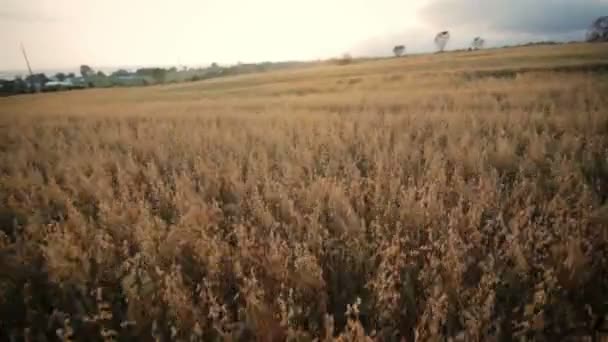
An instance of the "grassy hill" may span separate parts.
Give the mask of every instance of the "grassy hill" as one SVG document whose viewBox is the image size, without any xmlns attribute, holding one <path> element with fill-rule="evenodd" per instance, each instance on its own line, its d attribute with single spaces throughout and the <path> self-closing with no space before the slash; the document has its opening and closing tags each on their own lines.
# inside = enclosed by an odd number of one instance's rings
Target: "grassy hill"
<svg viewBox="0 0 608 342">
<path fill-rule="evenodd" d="M 431 340 L 563 340 L 578 336 L 600 336 L 608 314 L 608 50 L 607 44 L 572 44 L 460 52 L 358 61 L 343 66 L 328 62 L 309 67 L 229 77 L 189 83 L 137 88 L 100 89 L 0 98 L 0 339 L 24 337 L 35 341 L 57 337 L 81 340 L 212 340 L 308 341 Z"/>
</svg>

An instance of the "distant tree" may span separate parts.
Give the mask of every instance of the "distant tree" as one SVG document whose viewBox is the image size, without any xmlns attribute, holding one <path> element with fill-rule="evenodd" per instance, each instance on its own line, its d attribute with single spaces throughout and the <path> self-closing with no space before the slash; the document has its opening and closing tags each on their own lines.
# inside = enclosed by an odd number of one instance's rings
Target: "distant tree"
<svg viewBox="0 0 608 342">
<path fill-rule="evenodd" d="M 443 31 L 438 33 L 435 37 L 434 41 L 439 51 L 439 52 L 443 52 L 450 38 L 450 34 L 449 31 Z"/>
<path fill-rule="evenodd" d="M 66 78 L 67 77 L 65 73 L 60 72 L 54 75 L 55 78 L 60 81 L 64 81 Z"/>
<path fill-rule="evenodd" d="M 84 78 L 94 75 L 94 71 L 90 66 L 86 65 L 81 65 L 80 68 L 80 73 Z"/>
<path fill-rule="evenodd" d="M 604 16 L 595 20 L 587 32 L 586 39 L 589 42 L 608 42 L 608 16 Z"/>
<path fill-rule="evenodd" d="M 27 76 L 25 80 L 28 86 L 30 91 L 34 92 L 38 92 L 49 80 L 49 78 L 43 73 L 36 73 L 38 74 L 34 74 Z"/>
<path fill-rule="evenodd" d="M 117 77 L 124 76 L 128 76 L 130 75 L 129 71 L 128 71 L 124 69 L 120 69 L 110 74 L 113 76 Z"/>
<path fill-rule="evenodd" d="M 96 73 L 97 77 L 106 77 L 105 73 L 103 71 L 99 71 Z"/>
<path fill-rule="evenodd" d="M 344 53 L 341 58 L 338 59 L 337 62 L 338 65 L 346 65 L 352 63 L 353 58 L 352 58 L 351 54 L 347 53 Z"/>
<path fill-rule="evenodd" d="M 405 51 L 405 46 L 403 45 L 398 45 L 393 48 L 393 52 L 396 57 L 398 57 L 402 56 Z"/>
<path fill-rule="evenodd" d="M 16 77 L 12 82 L 11 85 L 12 85 L 11 89 L 9 89 L 10 92 L 14 94 L 24 93 L 28 91 L 28 86 L 27 82 L 20 77 Z"/>
<path fill-rule="evenodd" d="M 75 73 L 72 72 L 67 74 L 67 78 L 72 78 L 72 79 L 76 77 Z"/>
<path fill-rule="evenodd" d="M 471 44 L 471 48 L 474 50 L 478 50 L 483 48 L 485 44 L 485 40 L 483 38 L 479 37 L 475 37 Z"/>
<path fill-rule="evenodd" d="M 43 73 L 37 73 L 35 74 L 29 75 L 24 79 L 28 82 L 38 82 L 43 83 L 48 82 L 49 78 Z"/>
<path fill-rule="evenodd" d="M 136 75 L 143 76 L 147 76 L 151 77 L 158 83 L 162 83 L 166 81 L 167 74 L 167 70 L 162 68 L 141 68 L 136 71 Z"/>
<path fill-rule="evenodd" d="M 152 69 L 150 68 L 139 68 L 141 69 L 137 69 L 135 72 L 136 75 L 143 76 L 150 75 Z"/>
<path fill-rule="evenodd" d="M 165 82 L 167 79 L 167 70 L 166 70 L 162 68 L 154 68 L 152 74 L 152 76 L 156 82 L 161 83 Z"/>
<path fill-rule="evenodd" d="M 8 94 L 12 93 L 14 80 L 10 80 L 0 79 L 0 94 Z"/>
</svg>

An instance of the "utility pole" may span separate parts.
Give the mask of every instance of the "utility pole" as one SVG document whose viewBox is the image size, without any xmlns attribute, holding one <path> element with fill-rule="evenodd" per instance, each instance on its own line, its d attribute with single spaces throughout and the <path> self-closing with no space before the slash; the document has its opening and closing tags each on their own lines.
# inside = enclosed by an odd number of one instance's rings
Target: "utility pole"
<svg viewBox="0 0 608 342">
<path fill-rule="evenodd" d="M 29 59 L 28 59 L 26 51 L 22 43 L 21 44 L 21 50 L 27 65 L 29 73 L 30 76 L 34 75 L 33 74 L 30 64 Z"/>
<path fill-rule="evenodd" d="M 21 50 L 28 68 L 29 76 L 30 74 L 30 87 L 36 92 L 40 91 L 39 90 L 40 86 L 36 81 L 33 74 L 31 67 L 25 48 L 21 42 Z"/>
</svg>

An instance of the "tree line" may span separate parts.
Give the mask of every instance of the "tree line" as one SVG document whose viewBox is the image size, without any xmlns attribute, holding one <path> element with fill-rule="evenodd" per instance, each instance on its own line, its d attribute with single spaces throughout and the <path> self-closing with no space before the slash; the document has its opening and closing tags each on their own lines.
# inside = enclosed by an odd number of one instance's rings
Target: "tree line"
<svg viewBox="0 0 608 342">
<path fill-rule="evenodd" d="M 37 73 L 23 77 L 17 77 L 11 80 L 0 80 L 0 95 L 11 95 L 51 91 L 128 86 L 141 86 L 170 83 L 197 81 L 211 78 L 272 70 L 305 64 L 309 62 L 287 62 L 238 63 L 231 66 L 221 66 L 215 62 L 206 67 L 193 68 L 161 67 L 146 67 L 133 70 L 119 69 L 111 73 L 107 74 L 100 70 L 96 70 L 88 65 L 81 65 L 79 69 L 79 75 L 72 73 L 57 73 L 50 77 L 43 73 Z"/>
</svg>

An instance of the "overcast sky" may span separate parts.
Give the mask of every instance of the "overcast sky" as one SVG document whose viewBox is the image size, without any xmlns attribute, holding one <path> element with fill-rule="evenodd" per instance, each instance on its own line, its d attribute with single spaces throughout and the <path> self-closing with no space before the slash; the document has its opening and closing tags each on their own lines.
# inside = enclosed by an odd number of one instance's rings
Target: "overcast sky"
<svg viewBox="0 0 608 342">
<path fill-rule="evenodd" d="M 0 0 L 0 70 L 25 69 L 19 47 L 20 41 L 25 45 L 34 69 L 75 68 L 84 63 L 95 66 L 142 65 L 203 65 L 213 62 L 224 63 L 290 60 L 305 60 L 333 57 L 348 52 L 356 56 L 390 54 L 393 45 L 406 44 L 408 52 L 432 51 L 432 39 L 437 31 L 450 30 L 452 37 L 447 49 L 465 47 L 477 35 L 483 35 L 491 46 L 545 39 L 565 40 L 582 39 L 586 29 L 597 16 L 608 15 L 608 0 L 317 0 L 171 0 Z"/>
</svg>

